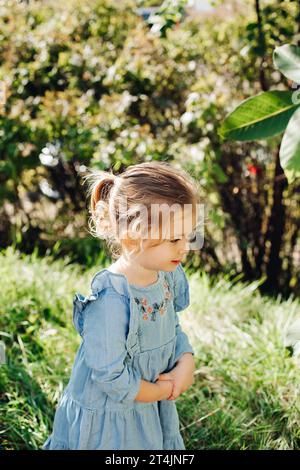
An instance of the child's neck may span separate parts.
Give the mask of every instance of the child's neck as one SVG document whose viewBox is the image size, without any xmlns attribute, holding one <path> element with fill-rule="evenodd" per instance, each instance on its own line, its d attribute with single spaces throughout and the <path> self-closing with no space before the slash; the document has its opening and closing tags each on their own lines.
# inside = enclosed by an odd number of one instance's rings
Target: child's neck
<svg viewBox="0 0 300 470">
<path fill-rule="evenodd" d="M 158 270 L 150 270 L 145 268 L 136 262 L 130 259 L 126 259 L 121 255 L 116 262 L 112 264 L 109 268 L 110 272 L 120 273 L 125 275 L 127 279 L 129 284 L 131 284 L 142 287 L 145 287 L 156 282 L 158 278 Z"/>
</svg>

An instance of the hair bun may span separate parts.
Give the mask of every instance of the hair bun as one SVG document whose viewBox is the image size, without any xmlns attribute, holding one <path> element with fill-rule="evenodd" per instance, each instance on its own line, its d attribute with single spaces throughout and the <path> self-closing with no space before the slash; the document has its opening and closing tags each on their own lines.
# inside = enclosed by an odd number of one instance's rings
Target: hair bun
<svg viewBox="0 0 300 470">
<path fill-rule="evenodd" d="M 94 213 L 96 225 L 97 234 L 102 238 L 108 238 L 111 233 L 111 224 L 109 214 L 109 208 L 108 203 L 102 200 L 99 200 L 96 204 Z"/>
<path fill-rule="evenodd" d="M 110 238 L 112 233 L 112 228 L 109 213 L 110 194 L 115 182 L 118 177 L 112 173 L 101 170 L 95 170 L 87 173 L 83 179 L 89 183 L 88 194 L 90 197 L 90 209 L 91 217 L 88 221 L 92 234 L 101 238 Z"/>
<path fill-rule="evenodd" d="M 103 201 L 104 200 L 100 200 L 96 203 L 95 210 L 95 215 L 101 219 L 104 219 L 108 214 L 108 206 L 107 202 Z"/>
<path fill-rule="evenodd" d="M 92 210 L 94 213 L 99 202 L 103 202 L 107 204 L 108 204 L 109 200 L 110 191 L 114 185 L 116 177 L 113 174 L 109 175 L 104 174 L 106 175 L 99 179 L 101 180 L 96 181 L 93 188 L 91 200 Z"/>
</svg>

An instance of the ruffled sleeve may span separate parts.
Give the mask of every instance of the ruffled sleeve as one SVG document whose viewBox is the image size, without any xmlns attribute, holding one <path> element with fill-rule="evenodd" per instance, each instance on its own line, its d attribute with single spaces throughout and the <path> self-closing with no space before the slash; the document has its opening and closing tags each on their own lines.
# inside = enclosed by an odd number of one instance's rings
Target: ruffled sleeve
<svg viewBox="0 0 300 470">
<path fill-rule="evenodd" d="M 184 353 L 190 353 L 194 355 L 195 355 L 194 349 L 193 348 L 190 343 L 187 335 L 182 329 L 180 325 L 178 316 L 176 312 L 175 311 L 176 319 L 176 339 L 175 356 L 174 361 L 175 365 L 176 363 Z"/>
<path fill-rule="evenodd" d="M 190 353 L 195 355 L 194 350 L 190 343 L 187 335 L 182 329 L 179 322 L 179 317 L 177 312 L 181 311 L 189 305 L 190 301 L 189 286 L 187 278 L 181 264 L 180 263 L 173 273 L 174 291 L 174 305 L 176 320 L 176 345 L 174 363 L 176 363 L 184 353 Z"/>
<path fill-rule="evenodd" d="M 189 305 L 190 301 L 189 284 L 185 273 L 183 269 L 181 264 L 179 264 L 176 269 L 173 273 L 174 293 L 174 307 L 176 312 L 183 310 Z"/>
<path fill-rule="evenodd" d="M 91 370 L 91 379 L 97 382 L 99 388 L 110 396 L 114 401 L 129 404 L 133 402 L 139 391 L 141 379 L 140 373 L 133 369 L 127 359 L 126 339 L 128 334 L 130 316 L 125 298 L 113 292 L 103 291 L 97 295 L 93 295 L 86 299 L 82 299 L 81 304 L 83 308 L 80 315 L 75 316 L 79 325 L 81 334 L 83 339 L 83 351 L 85 363 Z"/>
</svg>

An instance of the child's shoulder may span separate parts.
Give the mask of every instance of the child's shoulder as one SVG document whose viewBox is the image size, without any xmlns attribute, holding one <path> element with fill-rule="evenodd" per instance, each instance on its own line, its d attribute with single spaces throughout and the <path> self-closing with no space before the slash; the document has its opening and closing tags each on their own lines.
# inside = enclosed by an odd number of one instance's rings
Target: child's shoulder
<svg viewBox="0 0 300 470">
<path fill-rule="evenodd" d="M 175 291 L 182 290 L 186 290 L 188 287 L 188 280 L 185 272 L 181 264 L 180 262 L 174 271 L 169 272 L 165 272 L 169 281 L 170 281 Z"/>
<path fill-rule="evenodd" d="M 105 268 L 95 273 L 91 281 L 91 290 L 93 294 L 96 294 L 102 292 L 105 294 L 113 293 L 125 297 L 129 297 L 130 295 L 128 284 L 126 277 L 122 274 L 114 272 L 111 269 Z"/>
<path fill-rule="evenodd" d="M 108 312 L 109 316 L 114 309 L 118 314 L 122 315 L 123 310 L 127 310 L 129 306 L 129 299 L 130 295 L 128 289 L 126 278 L 111 272 L 106 268 L 95 273 L 91 281 L 91 294 L 86 296 L 78 292 L 75 293 L 73 300 L 73 323 L 77 331 L 82 335 L 85 314 L 87 310 L 99 311 L 99 305 L 103 306 L 103 302 L 107 304 L 109 308 L 109 312 L 101 308 L 101 316 Z"/>
</svg>

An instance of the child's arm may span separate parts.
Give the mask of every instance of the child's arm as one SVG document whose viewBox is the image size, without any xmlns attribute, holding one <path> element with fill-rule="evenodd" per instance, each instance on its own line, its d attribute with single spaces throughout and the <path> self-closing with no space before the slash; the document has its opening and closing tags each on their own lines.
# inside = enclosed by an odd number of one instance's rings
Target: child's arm
<svg viewBox="0 0 300 470">
<path fill-rule="evenodd" d="M 83 358 L 87 366 L 91 369 L 90 374 L 91 379 L 97 384 L 98 390 L 106 393 L 110 399 L 122 404 L 131 405 L 139 391 L 142 378 L 140 372 L 127 361 L 127 357 L 126 340 L 128 332 L 128 324 L 129 320 L 128 305 L 123 297 L 114 293 L 104 291 L 103 295 L 88 303 L 84 310 L 83 335 Z"/>
<path fill-rule="evenodd" d="M 192 358 L 195 354 L 194 350 L 192 346 L 186 333 L 183 331 L 179 322 L 179 318 L 177 312 L 175 312 L 176 322 L 176 344 L 175 351 L 174 364 L 177 365 L 184 357 L 185 356 L 192 356 Z"/>
<path fill-rule="evenodd" d="M 130 405 L 133 401 L 152 402 L 167 399 L 171 394 L 173 386 L 172 381 L 162 381 L 158 384 L 143 380 L 138 370 L 132 368 L 130 363 L 126 363 L 127 350 L 126 352 L 126 338 L 128 330 L 128 317 L 127 306 L 124 302 L 121 297 L 107 292 L 104 296 L 98 298 L 87 305 L 84 311 L 85 315 L 83 330 L 84 359 L 88 367 L 91 367 L 91 379 L 98 383 L 99 390 L 103 390 L 115 401 Z"/>
<path fill-rule="evenodd" d="M 191 353 L 194 357 L 194 350 L 192 346 L 189 341 L 187 334 L 182 330 L 179 320 L 178 312 L 179 312 L 187 308 L 190 302 L 189 284 L 185 273 L 180 263 L 173 274 L 174 286 L 174 300 L 175 320 L 176 344 L 174 361 L 174 365 L 179 363 L 180 359 L 186 353 Z"/>
<path fill-rule="evenodd" d="M 159 375 L 157 384 L 158 382 L 166 380 L 173 380 L 173 387 L 172 394 L 166 399 L 171 400 L 176 399 L 180 394 L 185 392 L 194 382 L 195 363 L 194 358 L 195 353 L 187 335 L 182 329 L 179 320 L 178 312 L 183 310 L 190 304 L 189 286 L 187 278 L 180 263 L 173 274 L 174 288 L 174 300 L 175 322 L 176 343 L 175 348 L 175 354 L 173 360 L 173 368 L 167 373 L 163 373 Z"/>
<path fill-rule="evenodd" d="M 161 381 L 154 383 L 146 381 L 142 379 L 140 389 L 138 394 L 135 399 L 136 401 L 147 402 L 153 402 L 167 399 L 171 395 L 173 384 L 171 380 Z"/>
<path fill-rule="evenodd" d="M 173 388 L 172 393 L 167 399 L 171 400 L 175 399 L 182 393 L 188 390 L 194 383 L 194 376 L 195 366 L 194 359 L 193 355 L 189 353 L 184 353 L 181 357 L 174 368 L 170 371 L 166 373 L 160 374 L 158 378 L 158 382 L 166 380 L 166 381 L 171 380 L 173 381 Z"/>
</svg>

